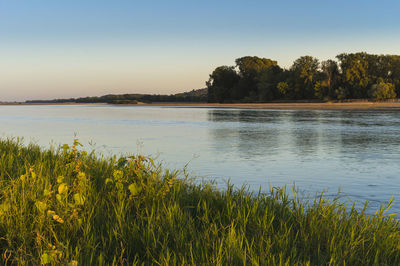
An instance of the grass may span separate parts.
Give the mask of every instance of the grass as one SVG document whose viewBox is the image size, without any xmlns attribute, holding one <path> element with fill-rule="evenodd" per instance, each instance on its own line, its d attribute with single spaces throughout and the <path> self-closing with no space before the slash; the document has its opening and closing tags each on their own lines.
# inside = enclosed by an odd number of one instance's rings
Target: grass
<svg viewBox="0 0 400 266">
<path fill-rule="evenodd" d="M 399 220 L 390 215 L 385 215 L 386 208 L 382 208 L 374 215 L 368 215 L 362 210 L 320 197 L 307 204 L 287 195 L 284 189 L 273 188 L 269 193 L 251 193 L 246 188 L 235 189 L 230 185 L 220 192 L 211 184 L 195 184 L 189 178 L 177 179 L 177 172 L 164 170 L 149 158 L 134 156 L 123 158 L 108 158 L 80 151 L 77 140 L 72 146 L 65 145 L 57 149 L 44 150 L 36 145 L 22 145 L 19 140 L 2 139 L 0 143 L 0 255 L 2 264 L 35 265 L 39 264 L 68 265 L 151 264 L 266 265 L 400 265 L 400 239 Z"/>
</svg>

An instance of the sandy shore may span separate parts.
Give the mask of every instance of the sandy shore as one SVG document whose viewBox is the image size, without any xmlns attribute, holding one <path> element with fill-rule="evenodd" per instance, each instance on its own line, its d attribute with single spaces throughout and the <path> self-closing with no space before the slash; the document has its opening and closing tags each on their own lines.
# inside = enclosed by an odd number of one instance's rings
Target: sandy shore
<svg viewBox="0 0 400 266">
<path fill-rule="evenodd" d="M 0 106 L 15 106 L 32 105 L 36 105 L 40 106 L 45 105 L 105 105 L 108 103 L 78 103 L 74 102 L 58 103 L 33 103 L 15 102 L 0 102 Z"/>
<path fill-rule="evenodd" d="M 358 102 L 328 103 L 243 103 L 227 104 L 205 103 L 183 103 L 179 102 L 167 103 L 159 103 L 145 104 L 143 103 L 125 106 L 160 106 L 169 107 L 192 108 L 217 108 L 240 109 L 271 109 L 294 110 L 400 110 L 400 102 L 373 102 L 362 101 Z M 4 103 L 0 105 L 94 105 L 105 104 L 103 103 L 18 103 Z M 125 105 L 117 105 L 121 107 Z"/>
<path fill-rule="evenodd" d="M 244 104 L 246 103 L 234 104 L 221 104 L 199 103 L 165 103 L 143 104 L 138 106 L 164 106 L 188 108 L 218 108 L 241 109 L 271 109 L 294 110 L 400 110 L 400 102 L 346 102 L 344 103 L 252 103 Z"/>
</svg>

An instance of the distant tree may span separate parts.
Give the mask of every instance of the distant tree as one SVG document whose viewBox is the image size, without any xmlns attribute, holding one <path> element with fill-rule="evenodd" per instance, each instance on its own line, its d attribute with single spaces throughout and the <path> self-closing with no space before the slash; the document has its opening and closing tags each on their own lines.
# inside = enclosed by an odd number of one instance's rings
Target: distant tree
<svg viewBox="0 0 400 266">
<path fill-rule="evenodd" d="M 240 78 L 233 66 L 221 66 L 216 68 L 210 76 L 209 80 L 206 83 L 208 90 L 208 102 L 221 102 L 227 101 L 232 99 L 232 92 L 234 88 L 238 83 Z"/>
<path fill-rule="evenodd" d="M 242 57 L 235 60 L 236 64 L 239 69 L 241 75 L 246 76 L 250 76 L 254 77 L 261 71 L 265 69 L 269 68 L 273 66 L 277 66 L 277 61 L 265 58 L 261 58 L 256 56 L 244 56 L 246 57 Z"/>
<path fill-rule="evenodd" d="M 281 98 L 288 99 L 336 99 L 341 101 L 350 98 L 362 98 L 389 99 L 400 95 L 400 55 L 377 55 L 362 52 L 358 53 L 343 53 L 336 56 L 337 61 L 331 60 L 324 61 L 320 64 L 318 59 L 311 56 L 303 56 L 295 60 L 289 70 L 281 69 L 275 60 L 253 56 L 247 56 L 236 59 L 236 67 L 221 67 L 215 70 L 207 83 L 208 89 L 208 100 L 221 102 L 232 101 L 243 101 L 247 102 L 262 101 L 268 101 Z"/>
<path fill-rule="evenodd" d="M 277 66 L 277 61 L 265 58 L 261 58 L 256 56 L 245 56 L 235 60 L 237 66 L 239 70 L 239 74 L 241 78 L 235 93 L 237 98 L 243 98 L 252 95 L 256 97 L 257 93 L 258 95 L 257 88 L 257 77 L 260 72 L 273 66 Z"/>
<path fill-rule="evenodd" d="M 328 61 L 323 61 L 321 64 L 322 75 L 322 79 L 321 86 L 323 91 L 323 97 L 334 97 L 334 93 L 337 88 L 339 87 L 340 79 L 340 74 L 338 65 L 336 61 L 332 60 L 326 60 Z"/>
<path fill-rule="evenodd" d="M 346 54 L 344 53 L 337 56 L 340 63 L 340 67 L 342 71 L 342 79 L 344 83 L 344 86 L 350 88 L 350 97 L 355 98 L 366 98 L 368 95 L 368 89 L 370 82 L 370 77 L 368 71 L 368 54 L 364 53 Z"/>
<path fill-rule="evenodd" d="M 388 77 L 387 81 L 393 84 L 394 84 L 395 88 L 397 89 L 396 92 L 397 95 L 400 95 L 400 55 L 387 55 L 388 73 Z"/>
<path fill-rule="evenodd" d="M 279 97 L 279 92 L 277 88 L 277 85 L 280 80 L 282 71 L 283 71 L 279 66 L 275 65 L 268 68 L 261 70 L 258 74 L 256 78 L 257 86 L 257 91 L 259 100 L 264 101 L 274 100 L 275 99 Z"/>
<path fill-rule="evenodd" d="M 334 94 L 334 98 L 340 101 L 341 101 L 347 98 L 349 94 L 347 89 L 341 86 L 339 86 L 336 90 L 335 88 Z"/>
<path fill-rule="evenodd" d="M 277 88 L 280 94 L 283 98 L 287 98 L 290 93 L 289 90 L 289 86 L 287 82 L 280 82 L 277 84 Z"/>
<path fill-rule="evenodd" d="M 321 99 L 321 100 L 325 98 L 327 93 L 326 92 L 326 88 L 323 86 L 322 85 L 320 81 L 316 81 L 318 82 L 315 82 L 314 87 L 314 95 L 317 99 Z"/>
<path fill-rule="evenodd" d="M 305 99 L 314 97 L 314 88 L 315 84 L 318 80 L 319 74 L 319 60 L 311 56 L 303 56 L 295 60 L 291 68 L 291 71 L 293 75 L 292 81 L 293 80 L 296 91 L 296 97 Z"/>
<path fill-rule="evenodd" d="M 381 80 L 378 84 L 374 84 L 371 88 L 370 92 L 369 90 L 370 97 L 376 100 L 384 100 L 396 98 L 397 95 L 396 94 L 394 85 L 391 83 L 386 83 Z"/>
</svg>

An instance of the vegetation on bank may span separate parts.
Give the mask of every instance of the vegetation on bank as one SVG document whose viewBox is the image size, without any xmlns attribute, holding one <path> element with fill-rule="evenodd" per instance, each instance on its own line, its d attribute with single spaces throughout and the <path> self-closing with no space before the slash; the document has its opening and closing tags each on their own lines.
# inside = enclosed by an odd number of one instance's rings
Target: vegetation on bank
<svg viewBox="0 0 400 266">
<path fill-rule="evenodd" d="M 330 100 L 361 99 L 384 100 L 396 98 L 400 93 L 400 55 L 378 55 L 361 52 L 362 53 L 344 53 L 337 55 L 335 60 L 320 61 L 312 56 L 303 56 L 294 61 L 293 65 L 288 69 L 281 68 L 275 60 L 253 56 L 247 56 L 236 59 L 236 66 L 220 66 L 213 71 L 207 83 L 208 91 L 208 101 L 225 103 L 236 102 L 261 102 L 277 100 Z"/>
<path fill-rule="evenodd" d="M 385 213 L 386 209 L 382 208 L 373 216 L 366 215 L 363 210 L 347 207 L 336 201 L 328 201 L 322 197 L 307 205 L 296 198 L 289 198 L 283 189 L 274 188 L 270 193 L 252 193 L 243 188 L 235 189 L 229 185 L 225 190 L 219 191 L 210 183 L 196 184 L 187 178 L 177 178 L 177 172 L 164 170 L 150 159 L 139 156 L 107 158 L 78 150 L 80 145 L 76 140 L 72 146 L 65 145 L 57 149 L 44 150 L 36 145 L 22 145 L 18 140 L 2 139 L 0 143 L 0 252 L 2 264 L 58 264 L 81 265 L 125 264 L 156 264 L 259 265 L 292 264 L 305 265 L 369 265 L 373 264 L 400 265 L 400 237 L 399 220 Z"/>
<path fill-rule="evenodd" d="M 29 100 L 25 103 L 97 103 L 120 104 L 136 104 L 139 102 L 147 103 L 158 102 L 207 102 L 207 89 L 199 89 L 187 92 L 168 95 L 154 94 L 112 94 L 96 97 L 97 96 L 89 97 L 73 98 L 65 99 L 43 100 Z"/>
</svg>

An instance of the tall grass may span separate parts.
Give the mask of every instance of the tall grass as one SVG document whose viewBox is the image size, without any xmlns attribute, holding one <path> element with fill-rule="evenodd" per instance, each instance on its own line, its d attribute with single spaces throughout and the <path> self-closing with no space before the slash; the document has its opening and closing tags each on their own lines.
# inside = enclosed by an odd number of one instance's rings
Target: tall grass
<svg viewBox="0 0 400 266">
<path fill-rule="evenodd" d="M 307 205 L 294 197 L 289 198 L 284 189 L 273 188 L 269 193 L 252 193 L 245 189 L 235 189 L 230 185 L 220 192 L 211 184 L 194 184 L 188 179 L 178 179 L 176 172 L 164 170 L 149 158 L 134 156 L 123 158 L 106 158 L 79 150 L 77 140 L 70 148 L 67 144 L 57 149 L 43 150 L 35 145 L 24 146 L 17 140 L 0 140 L 0 252 L 2 264 L 36 265 L 41 263 L 57 265 L 154 264 L 260 265 L 345 265 L 366 265 L 371 264 L 400 265 L 400 239 L 399 220 L 385 213 L 385 208 L 381 208 L 375 215 L 370 216 L 353 206 L 349 208 L 335 201 L 327 201 L 322 197 Z"/>
</svg>

